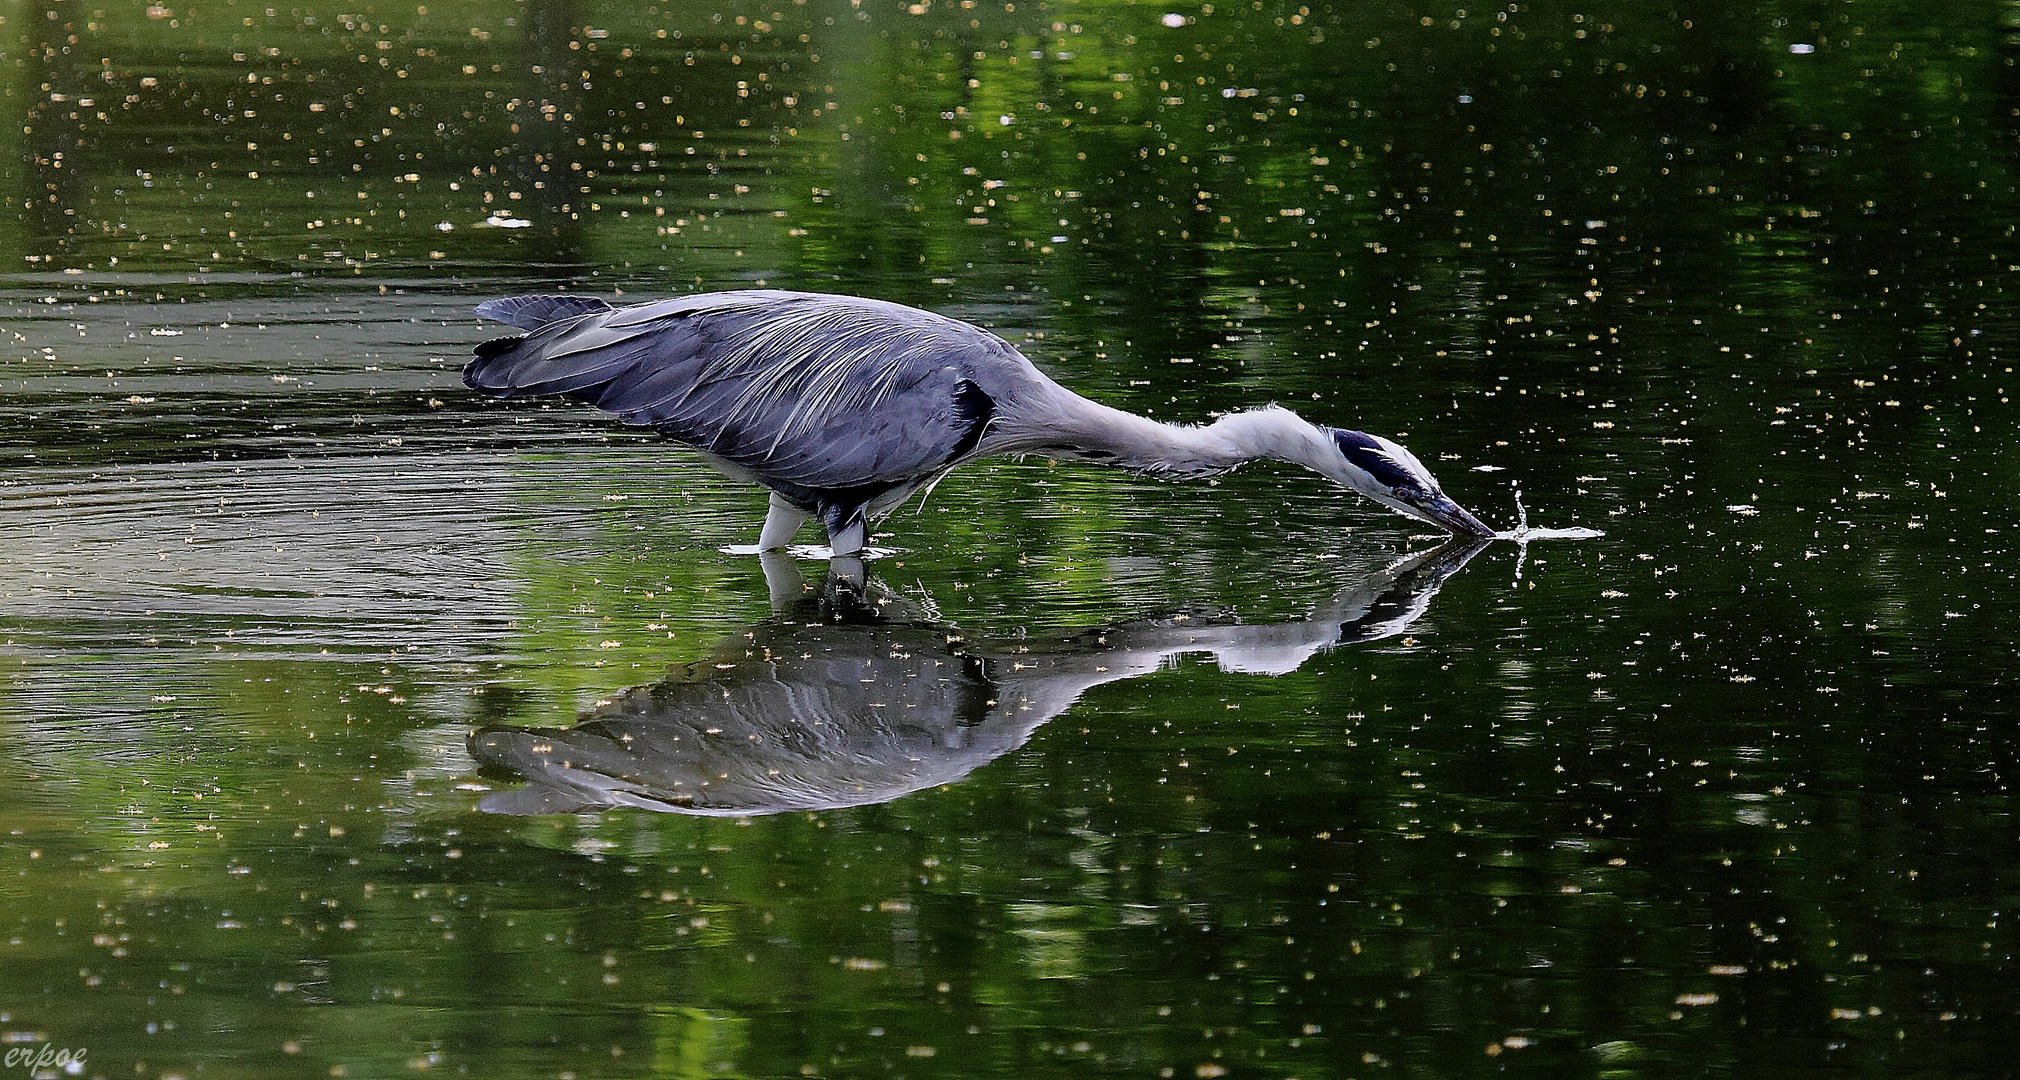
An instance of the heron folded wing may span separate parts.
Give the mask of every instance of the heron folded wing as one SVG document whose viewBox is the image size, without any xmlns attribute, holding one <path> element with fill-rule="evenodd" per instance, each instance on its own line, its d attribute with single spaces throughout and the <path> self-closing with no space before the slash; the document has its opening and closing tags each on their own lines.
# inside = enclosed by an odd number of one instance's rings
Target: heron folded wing
<svg viewBox="0 0 2020 1080">
<path fill-rule="evenodd" d="M 902 306 L 852 298 L 754 290 L 665 300 L 616 310 L 579 309 L 587 316 L 546 323 L 525 337 L 486 344 L 464 372 L 468 386 L 503 396 L 564 393 L 731 462 L 781 492 L 842 494 L 909 489 L 973 452 L 997 409 L 981 372 L 1027 362 L 1004 341 L 976 327 Z M 502 300 L 495 316 L 534 317 L 577 308 L 557 304 L 572 297 Z"/>
<path fill-rule="evenodd" d="M 953 368 L 934 368 L 928 376 L 883 399 L 876 407 L 823 412 L 812 416 L 806 425 L 782 430 L 778 415 L 731 410 L 727 423 L 704 411 L 675 416 L 657 425 L 661 432 L 731 461 L 767 482 L 787 482 L 805 490 L 860 493 L 866 500 L 897 489 L 909 489 L 944 471 L 974 450 L 993 412 L 993 405 Z"/>
</svg>

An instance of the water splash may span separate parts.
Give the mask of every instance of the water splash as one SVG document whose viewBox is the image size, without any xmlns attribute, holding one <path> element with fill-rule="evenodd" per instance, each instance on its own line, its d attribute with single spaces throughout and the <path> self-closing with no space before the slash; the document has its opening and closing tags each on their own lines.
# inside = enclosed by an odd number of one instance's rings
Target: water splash
<svg viewBox="0 0 2020 1080">
<path fill-rule="evenodd" d="M 1533 528 L 1528 524 L 1526 510 L 1520 498 L 1519 483 L 1512 484 L 1518 519 L 1516 529 L 1496 532 L 1493 538 L 1513 541 L 1518 544 L 1518 553 L 1514 571 L 1514 579 L 1519 582 L 1526 562 L 1528 543 L 1539 540 L 1578 540 L 1596 538 L 1604 535 L 1603 530 L 1581 527 L 1555 528 L 1543 527 Z"/>
<path fill-rule="evenodd" d="M 1525 546 L 1528 542 L 1538 540 L 1577 540 L 1597 538 L 1605 535 L 1603 530 L 1583 527 L 1554 528 L 1550 527 L 1530 527 L 1527 520 L 1526 510 L 1520 498 L 1519 483 L 1514 488 L 1514 499 L 1518 517 L 1517 527 L 1512 530 L 1499 531 L 1494 534 L 1494 539 L 1511 540 Z"/>
<path fill-rule="evenodd" d="M 794 559 L 814 561 L 833 559 L 834 555 L 830 546 L 823 544 L 793 544 L 783 549 L 784 553 Z M 906 549 L 892 547 L 866 546 L 851 557 L 867 560 L 880 559 L 903 553 Z M 766 550 L 755 544 L 724 545 L 716 550 L 724 554 L 734 556 L 764 555 Z"/>
</svg>

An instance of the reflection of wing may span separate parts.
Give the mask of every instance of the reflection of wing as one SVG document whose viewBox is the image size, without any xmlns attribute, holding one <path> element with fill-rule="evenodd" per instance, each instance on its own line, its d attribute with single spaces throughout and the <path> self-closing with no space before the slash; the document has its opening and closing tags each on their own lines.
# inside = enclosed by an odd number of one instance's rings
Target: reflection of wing
<svg viewBox="0 0 2020 1080">
<path fill-rule="evenodd" d="M 782 626 L 752 638 L 750 658 L 706 662 L 679 679 L 629 690 L 569 730 L 483 729 L 471 736 L 470 749 L 481 762 L 527 775 L 538 794 L 508 793 L 485 799 L 484 809 L 524 813 L 528 799 L 541 803 L 540 813 L 623 804 L 717 816 L 818 809 L 884 801 L 955 779 L 1023 742 L 1030 730 L 991 713 L 997 695 L 981 658 L 960 652 L 958 639 L 934 628 L 808 625 Z"/>
<path fill-rule="evenodd" d="M 491 812 L 534 814 L 626 806 L 708 815 L 750 815 L 874 804 L 956 780 L 1015 748 L 1092 686 L 1154 671 L 1186 653 L 1211 653 L 1224 670 L 1276 674 L 1292 671 L 1320 650 L 1397 634 L 1423 614 L 1440 585 L 1485 545 L 1456 542 L 1394 564 L 1334 596 L 1308 620 L 1256 626 L 1175 617 L 1057 635 L 1034 633 L 1019 643 L 968 643 L 954 630 L 920 621 L 890 622 L 883 613 L 912 614 L 903 602 L 883 604 L 837 582 L 781 618 L 733 639 L 734 647 L 666 682 L 631 689 L 569 729 L 484 728 L 471 734 L 468 749 L 482 764 L 526 777 L 528 788 L 489 795 L 479 805 Z"/>
</svg>

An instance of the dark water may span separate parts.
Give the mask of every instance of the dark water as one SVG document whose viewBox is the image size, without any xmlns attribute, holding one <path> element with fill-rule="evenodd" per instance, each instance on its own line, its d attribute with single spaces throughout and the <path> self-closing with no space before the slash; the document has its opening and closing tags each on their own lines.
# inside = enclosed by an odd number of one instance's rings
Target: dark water
<svg viewBox="0 0 2020 1080">
<path fill-rule="evenodd" d="M 395 8 L 52 4 L 0 10 L 0 189 L 0 1038 L 60 1074 L 176 1076 L 1372 1076 L 2011 1075 L 2019 1043 L 2013 543 L 2020 8 L 2001 3 L 1446 8 L 873 0 L 733 6 L 446 3 Z M 723 551 L 755 538 L 763 500 L 685 456 L 571 406 L 481 401 L 459 385 L 481 298 L 561 288 L 615 299 L 757 285 L 876 294 L 982 323 L 1091 397 L 1172 420 L 1271 401 L 1406 441 L 1465 506 L 1496 524 L 1598 528 L 1604 537 L 1458 551 L 1303 474 L 1260 466 L 1193 488 L 1035 460 L 970 468 L 897 517 L 862 579 Z"/>
</svg>

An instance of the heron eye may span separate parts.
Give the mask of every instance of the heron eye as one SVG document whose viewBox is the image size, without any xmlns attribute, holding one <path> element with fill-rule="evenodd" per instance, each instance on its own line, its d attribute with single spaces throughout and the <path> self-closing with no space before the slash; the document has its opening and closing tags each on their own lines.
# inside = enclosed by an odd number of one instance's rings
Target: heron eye
<svg viewBox="0 0 2020 1080">
<path fill-rule="evenodd" d="M 1392 495 L 1400 500 L 1413 503 L 1417 501 L 1417 493 L 1409 486 L 1398 485 L 1392 489 Z"/>
</svg>

